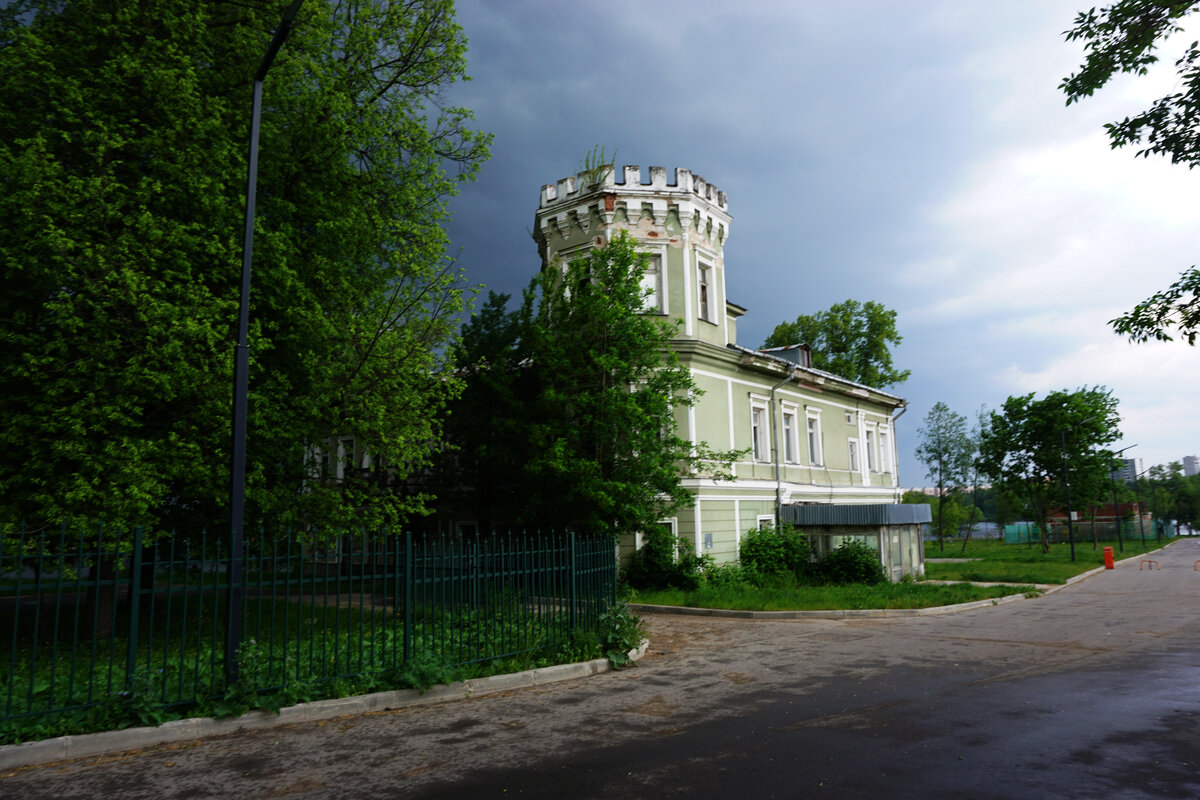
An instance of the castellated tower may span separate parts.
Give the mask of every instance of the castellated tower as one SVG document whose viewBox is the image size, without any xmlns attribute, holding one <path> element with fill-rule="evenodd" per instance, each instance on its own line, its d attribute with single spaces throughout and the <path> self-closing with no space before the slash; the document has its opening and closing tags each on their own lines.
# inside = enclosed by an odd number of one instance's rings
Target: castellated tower
<svg viewBox="0 0 1200 800">
<path fill-rule="evenodd" d="M 624 166 L 619 183 L 613 165 L 606 165 L 592 174 L 584 173 L 543 186 L 535 221 L 534 234 L 544 266 L 579 256 L 594 247 L 602 247 L 621 230 L 627 231 L 651 260 L 643 283 L 651 292 L 647 311 L 680 320 L 679 336 L 721 346 L 736 342 L 736 320 L 745 310 L 726 301 L 723 249 L 730 223 L 725 194 L 688 169 L 676 168 L 670 181 L 665 167 L 650 167 L 646 177 L 638 166 Z"/>
<path fill-rule="evenodd" d="M 743 533 L 787 521 L 803 526 L 817 554 L 829 552 L 848 537 L 868 543 L 891 579 L 923 574 L 923 549 L 914 509 L 929 506 L 900 506 L 894 413 L 906 405 L 902 398 L 811 367 L 804 345 L 765 351 L 736 344 L 736 321 L 746 310 L 727 300 L 724 249 L 730 223 L 725 194 L 690 170 L 651 167 L 647 174 L 637 166 L 605 166 L 542 187 L 534 231 L 544 269 L 553 269 L 626 231 L 649 260 L 643 279 L 648 295 L 644 312 L 679 324 L 670 348 L 695 381 L 697 402 L 675 408 L 677 434 L 691 442 L 738 454 L 729 466 L 734 481 L 702 466 L 681 475 L 680 485 L 694 496 L 690 507 L 678 508 L 657 523 L 719 562 L 736 561 Z M 628 531 L 620 540 L 622 558 L 628 559 L 641 544 L 641 533 Z M 868 506 L 850 514 L 839 505 Z"/>
</svg>

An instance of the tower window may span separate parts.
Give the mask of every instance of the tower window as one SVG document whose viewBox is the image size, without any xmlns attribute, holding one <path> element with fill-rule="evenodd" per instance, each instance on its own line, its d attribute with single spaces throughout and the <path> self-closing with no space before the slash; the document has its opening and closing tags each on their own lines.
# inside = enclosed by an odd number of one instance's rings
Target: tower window
<svg viewBox="0 0 1200 800">
<path fill-rule="evenodd" d="M 700 263 L 698 267 L 699 313 L 699 317 L 706 321 L 713 322 L 712 282 L 712 269 L 711 265 Z"/>
<path fill-rule="evenodd" d="M 643 303 L 643 311 L 650 313 L 664 313 L 662 277 L 662 254 L 652 254 L 648 256 L 646 269 L 642 276 L 641 285 L 644 294 Z"/>
</svg>

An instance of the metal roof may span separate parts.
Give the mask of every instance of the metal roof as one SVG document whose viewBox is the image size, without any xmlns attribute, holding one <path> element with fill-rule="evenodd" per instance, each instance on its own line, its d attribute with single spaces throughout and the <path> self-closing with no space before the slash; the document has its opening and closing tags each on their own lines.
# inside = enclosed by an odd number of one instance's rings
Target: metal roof
<svg viewBox="0 0 1200 800">
<path fill-rule="evenodd" d="M 844 377 L 809 366 L 801 366 L 790 360 L 768 351 L 758 350 L 733 343 L 727 343 L 726 348 L 746 354 L 770 360 L 785 366 L 790 369 L 811 373 L 827 379 L 832 379 L 844 384 L 895 400 L 897 406 L 907 406 L 907 401 L 903 398 L 886 391 L 850 380 Z"/>
<path fill-rule="evenodd" d="M 894 525 L 928 523 L 932 521 L 930 504 L 916 504 L 873 504 L 839 505 L 820 504 L 804 505 L 784 505 L 781 509 L 781 521 L 799 526 L 808 525 Z"/>
</svg>

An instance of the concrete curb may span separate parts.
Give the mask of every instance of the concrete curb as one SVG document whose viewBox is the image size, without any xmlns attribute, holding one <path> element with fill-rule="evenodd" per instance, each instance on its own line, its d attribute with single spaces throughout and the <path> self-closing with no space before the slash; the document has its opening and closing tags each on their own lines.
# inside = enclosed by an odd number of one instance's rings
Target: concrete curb
<svg viewBox="0 0 1200 800">
<path fill-rule="evenodd" d="M 34 742 L 0 746 L 0 770 L 120 753 L 250 730 L 268 729 L 292 724 L 441 703 L 581 678 L 612 670 L 607 658 L 559 665 L 435 686 L 422 693 L 415 690 L 397 690 L 358 696 L 310 702 L 284 708 L 277 714 L 259 710 L 229 719 L 191 718 L 172 721 L 157 727 L 142 727 L 88 734 L 66 736 Z M 650 643 L 646 640 L 628 655 L 635 661 L 645 654 Z"/>
<path fill-rule="evenodd" d="M 937 616 L 958 613 L 978 608 L 1000 605 L 1027 599 L 1023 593 L 947 606 L 939 606 L 917 609 L 866 609 L 753 611 L 665 606 L 642 604 L 630 604 L 630 608 L 636 612 L 747 619 L 772 619 L 776 620 L 799 619 L 847 619 L 892 618 L 914 616 Z"/>
</svg>

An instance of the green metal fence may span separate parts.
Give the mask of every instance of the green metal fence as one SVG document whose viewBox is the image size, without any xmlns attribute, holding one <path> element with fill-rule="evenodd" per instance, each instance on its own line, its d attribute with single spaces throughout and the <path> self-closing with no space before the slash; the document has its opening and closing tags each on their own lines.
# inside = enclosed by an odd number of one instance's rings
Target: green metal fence
<svg viewBox="0 0 1200 800">
<path fill-rule="evenodd" d="M 0 722 L 93 707 L 132 693 L 162 709 L 185 707 L 222 694 L 233 679 L 252 690 L 270 692 L 293 682 L 308 685 L 404 669 L 414 662 L 452 668 L 556 650 L 578 629 L 595 629 L 600 615 L 615 602 L 616 562 L 612 540 L 565 533 L 518 533 L 452 538 L 408 534 L 260 537 L 246 543 L 239 585 L 232 586 L 225 576 L 233 574 L 226 541 L 206 535 L 174 535 L 151 542 L 140 530 L 120 538 L 102 529 L 69 533 L 65 528 L 57 532 L 5 536 L 0 553 L 0 638 L 10 646 L 8 681 L 0 698 Z M 226 632 L 240 622 L 240 644 L 229 654 Z"/>
<path fill-rule="evenodd" d="M 1148 516 L 1139 520 L 1123 520 L 1116 524 L 1110 518 L 1095 521 L 1083 519 L 1073 522 L 1073 534 L 1076 542 L 1089 541 L 1093 536 L 1102 541 L 1135 540 L 1154 539 L 1156 534 L 1155 521 Z M 1041 536 L 1040 530 L 1036 524 L 1031 522 L 1020 522 L 1004 526 L 1004 541 L 1008 544 L 1040 544 Z M 1068 541 L 1068 531 L 1065 521 L 1055 520 L 1050 523 L 1047 538 L 1052 543 L 1064 543 Z"/>
</svg>

